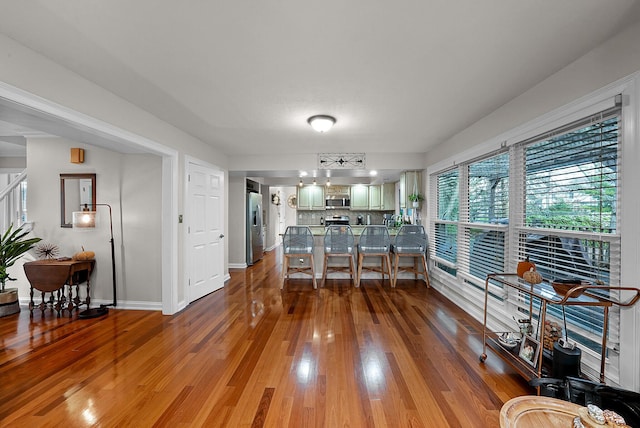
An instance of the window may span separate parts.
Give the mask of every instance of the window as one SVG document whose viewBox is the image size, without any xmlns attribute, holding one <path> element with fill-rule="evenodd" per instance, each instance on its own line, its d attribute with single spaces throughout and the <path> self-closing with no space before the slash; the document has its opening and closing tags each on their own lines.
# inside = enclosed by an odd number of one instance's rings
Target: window
<svg viewBox="0 0 640 428">
<path fill-rule="evenodd" d="M 478 288 L 484 289 L 484 281 L 488 273 L 505 271 L 505 239 L 508 226 L 509 204 L 509 156 L 507 152 L 469 164 L 466 168 L 468 188 L 468 195 L 464 210 L 466 219 L 462 226 L 463 230 L 460 270 L 467 275 L 465 279 L 467 283 Z"/>
<path fill-rule="evenodd" d="M 518 238 L 518 253 L 520 258 L 527 256 L 535 263 L 539 272 L 547 279 L 572 278 L 589 281 L 596 284 L 619 285 L 619 259 L 620 238 L 617 225 L 617 214 L 619 202 L 619 154 L 621 147 L 619 140 L 619 111 L 608 115 L 604 114 L 584 120 L 553 136 L 540 139 L 523 145 L 521 164 L 524 178 L 524 208 L 522 212 L 522 226 L 515 228 L 514 232 Z M 596 349 L 603 326 L 603 311 L 599 308 L 577 307 L 566 307 L 566 316 L 574 339 Z M 610 327 L 610 342 L 613 347 L 617 342 L 617 318 L 614 313 Z M 551 306 L 550 313 L 562 318 L 561 308 Z"/>
<path fill-rule="evenodd" d="M 458 176 L 458 170 L 454 170 L 441 174 L 437 177 L 435 189 L 437 204 L 438 219 L 435 223 L 433 236 L 435 237 L 435 249 L 431 251 L 435 256 L 436 262 L 441 269 L 452 275 L 456 275 L 457 249 L 457 236 L 458 230 L 457 223 L 459 211 Z"/>
<path fill-rule="evenodd" d="M 545 279 L 575 278 L 601 284 L 619 285 L 620 279 L 620 232 L 618 223 L 620 176 L 620 107 L 566 125 L 547 134 L 515 144 L 502 152 L 460 164 L 456 168 L 431 175 L 431 202 L 438 216 L 431 222 L 431 232 L 435 239 L 431 248 L 436 269 L 453 276 L 456 286 L 483 290 L 487 273 L 515 271 L 516 262 L 529 256 Z M 602 308 L 566 307 L 566 313 L 571 339 L 578 341 L 598 352 L 603 323 Z M 502 300 L 500 293 L 491 293 L 492 298 L 504 306 L 505 313 L 515 314 L 519 310 L 528 311 L 529 302 L 521 299 Z M 619 327 L 617 314 L 610 313 L 609 347 L 616 347 Z M 549 307 L 548 314 L 562 318 L 561 307 Z"/>
</svg>

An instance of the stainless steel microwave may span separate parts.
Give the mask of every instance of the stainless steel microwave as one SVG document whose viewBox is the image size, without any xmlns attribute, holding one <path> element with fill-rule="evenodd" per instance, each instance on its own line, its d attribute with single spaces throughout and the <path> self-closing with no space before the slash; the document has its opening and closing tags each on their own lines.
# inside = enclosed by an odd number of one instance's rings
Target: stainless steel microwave
<svg viewBox="0 0 640 428">
<path fill-rule="evenodd" d="M 350 209 L 350 195 L 327 195 L 325 201 L 325 209 Z"/>
</svg>

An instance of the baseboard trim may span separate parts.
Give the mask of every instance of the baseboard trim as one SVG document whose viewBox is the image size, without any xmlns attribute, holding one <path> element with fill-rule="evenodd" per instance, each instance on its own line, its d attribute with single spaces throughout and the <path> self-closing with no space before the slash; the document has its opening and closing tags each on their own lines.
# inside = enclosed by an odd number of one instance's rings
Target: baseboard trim
<svg viewBox="0 0 640 428">
<path fill-rule="evenodd" d="M 246 263 L 229 263 L 228 266 L 231 269 L 245 269 L 248 267 Z"/>
<path fill-rule="evenodd" d="M 115 309 L 139 310 L 158 311 L 162 311 L 162 302 L 133 301 L 118 301 L 116 307 L 109 306 L 110 308 Z M 112 301 L 96 299 L 92 299 L 91 307 L 97 307 L 101 305 L 112 305 Z M 30 303 L 29 299 L 20 299 L 20 306 L 28 309 Z M 87 308 L 83 306 L 79 309 L 81 311 Z M 34 308 L 34 312 L 40 309 Z"/>
</svg>

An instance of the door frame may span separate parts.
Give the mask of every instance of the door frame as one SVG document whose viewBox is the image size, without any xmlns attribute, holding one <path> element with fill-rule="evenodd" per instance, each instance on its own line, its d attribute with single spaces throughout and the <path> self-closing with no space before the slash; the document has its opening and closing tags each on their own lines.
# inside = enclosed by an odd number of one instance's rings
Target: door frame
<svg viewBox="0 0 640 428">
<path fill-rule="evenodd" d="M 131 150 L 158 155 L 162 158 L 161 243 L 162 241 L 161 256 L 162 263 L 161 274 L 162 314 L 171 315 L 182 309 L 178 300 L 178 180 L 179 151 L 160 143 L 59 104 L 0 81 L 0 106 L 27 116 L 36 121 L 41 121 L 49 126 L 55 125 L 68 138 L 78 140 L 83 139 L 86 143 L 114 151 L 126 152 Z"/>
</svg>

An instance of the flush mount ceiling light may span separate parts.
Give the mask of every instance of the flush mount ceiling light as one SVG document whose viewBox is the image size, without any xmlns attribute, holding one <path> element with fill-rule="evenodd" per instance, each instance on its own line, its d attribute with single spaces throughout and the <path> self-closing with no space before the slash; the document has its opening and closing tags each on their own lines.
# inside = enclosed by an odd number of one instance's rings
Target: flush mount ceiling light
<svg viewBox="0 0 640 428">
<path fill-rule="evenodd" d="M 308 122 L 315 131 L 322 133 L 329 131 L 336 122 L 336 120 L 334 117 L 327 115 L 316 115 L 309 118 Z"/>
</svg>

